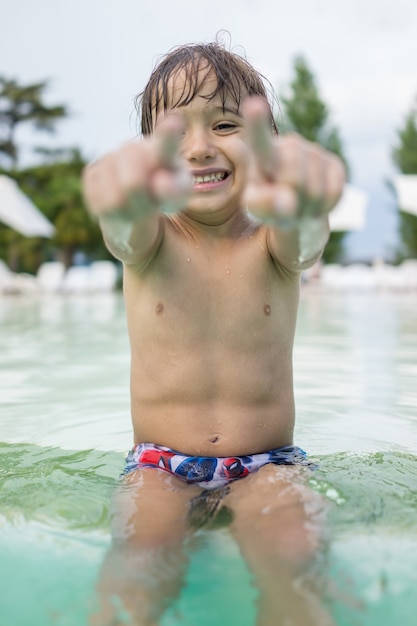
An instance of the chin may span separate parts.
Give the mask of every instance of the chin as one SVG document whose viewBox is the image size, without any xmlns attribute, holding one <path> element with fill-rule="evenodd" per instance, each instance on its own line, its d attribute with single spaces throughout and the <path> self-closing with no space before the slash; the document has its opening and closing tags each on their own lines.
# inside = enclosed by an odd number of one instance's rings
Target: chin
<svg viewBox="0 0 417 626">
<path fill-rule="evenodd" d="M 217 215 L 224 217 L 226 215 L 232 216 L 234 214 L 239 211 L 242 206 L 242 196 L 240 195 L 237 197 L 233 197 L 221 202 L 212 200 L 212 202 L 206 200 L 205 198 L 204 201 L 199 201 L 199 198 L 193 198 L 188 204 L 185 211 L 191 218 L 194 214 L 197 218 L 205 215 L 209 217 Z"/>
</svg>

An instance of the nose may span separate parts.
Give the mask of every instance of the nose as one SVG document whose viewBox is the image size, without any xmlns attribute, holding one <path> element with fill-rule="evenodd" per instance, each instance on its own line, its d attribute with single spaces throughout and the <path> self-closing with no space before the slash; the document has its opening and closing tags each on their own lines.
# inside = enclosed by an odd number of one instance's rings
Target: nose
<svg viewBox="0 0 417 626">
<path fill-rule="evenodd" d="M 182 141 L 181 150 L 183 157 L 187 160 L 193 162 L 206 162 L 212 159 L 216 156 L 216 148 L 210 133 L 207 129 L 199 127 L 191 127 L 186 130 Z"/>
</svg>

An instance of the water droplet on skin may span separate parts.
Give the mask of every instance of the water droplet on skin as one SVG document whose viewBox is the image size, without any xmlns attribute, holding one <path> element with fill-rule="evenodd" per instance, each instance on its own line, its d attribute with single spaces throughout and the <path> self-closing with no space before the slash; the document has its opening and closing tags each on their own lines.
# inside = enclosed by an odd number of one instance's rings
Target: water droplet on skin
<svg viewBox="0 0 417 626">
<path fill-rule="evenodd" d="M 159 315 L 163 313 L 164 307 L 163 303 L 159 302 L 156 307 L 155 310 L 156 314 Z"/>
<path fill-rule="evenodd" d="M 265 304 L 263 308 L 264 312 L 264 313 L 266 316 L 270 316 L 271 312 L 271 308 L 269 304 Z"/>
<path fill-rule="evenodd" d="M 226 268 L 226 274 L 229 275 L 230 273 L 230 269 L 228 268 Z"/>
<path fill-rule="evenodd" d="M 191 261 L 190 257 L 186 257 L 187 264 L 188 263 L 192 262 Z"/>
</svg>

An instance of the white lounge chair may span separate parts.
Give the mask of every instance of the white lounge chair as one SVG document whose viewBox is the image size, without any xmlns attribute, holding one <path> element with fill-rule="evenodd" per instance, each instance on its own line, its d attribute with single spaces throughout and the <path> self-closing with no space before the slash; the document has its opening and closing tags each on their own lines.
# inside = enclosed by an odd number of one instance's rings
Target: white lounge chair
<svg viewBox="0 0 417 626">
<path fill-rule="evenodd" d="M 403 277 L 406 288 L 411 289 L 417 289 L 417 259 L 408 259 L 403 262 L 399 267 L 399 271 L 400 271 Z"/>
<path fill-rule="evenodd" d="M 26 273 L 15 273 L 11 271 L 3 260 L 0 260 L 0 294 L 28 294 L 37 293 L 39 289 L 37 282 L 34 276 Z"/>
<path fill-rule="evenodd" d="M 89 268 L 89 287 L 92 292 L 105 292 L 112 291 L 116 286 L 118 275 L 117 267 L 114 262 L 105 260 L 93 262 Z"/>
<path fill-rule="evenodd" d="M 49 293 L 55 293 L 60 291 L 61 289 L 65 272 L 65 267 L 63 263 L 57 261 L 55 262 L 46 262 L 40 265 L 36 277 L 37 282 L 41 291 Z"/>
<path fill-rule="evenodd" d="M 90 268 L 87 266 L 71 266 L 66 272 L 63 279 L 61 289 L 62 293 L 86 293 L 90 291 Z"/>
</svg>

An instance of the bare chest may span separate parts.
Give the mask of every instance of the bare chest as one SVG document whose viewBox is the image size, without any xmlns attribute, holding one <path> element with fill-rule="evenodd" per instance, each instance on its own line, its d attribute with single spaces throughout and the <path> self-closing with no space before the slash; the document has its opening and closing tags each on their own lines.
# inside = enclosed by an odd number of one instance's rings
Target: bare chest
<svg viewBox="0 0 417 626">
<path fill-rule="evenodd" d="M 139 333 L 166 342 L 206 343 L 211 345 L 216 342 L 234 345 L 265 343 L 277 339 L 284 331 L 291 336 L 291 329 L 294 324 L 298 297 L 298 287 L 294 281 L 280 277 L 262 240 L 248 238 L 228 246 L 209 249 L 187 242 L 180 246 L 167 241 L 152 266 L 145 273 L 138 275 L 130 271 L 125 277 L 125 293 L 129 325 L 135 335 Z"/>
</svg>

